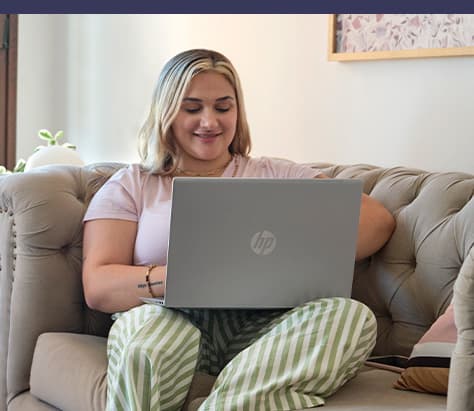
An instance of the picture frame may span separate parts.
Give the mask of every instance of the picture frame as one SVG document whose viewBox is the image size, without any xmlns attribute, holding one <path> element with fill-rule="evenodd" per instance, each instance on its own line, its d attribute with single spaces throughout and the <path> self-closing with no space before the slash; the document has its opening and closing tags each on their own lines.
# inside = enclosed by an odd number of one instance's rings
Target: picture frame
<svg viewBox="0 0 474 411">
<path fill-rule="evenodd" d="M 474 56 L 474 15 L 436 14 L 426 15 L 418 14 L 380 14 L 364 15 L 342 14 L 330 14 L 328 25 L 328 61 L 350 61 L 396 59 L 460 56 Z M 431 44 L 441 45 L 443 47 L 431 47 Z M 414 27 L 408 29 L 409 24 Z M 436 38 L 437 33 L 441 34 Z"/>
</svg>

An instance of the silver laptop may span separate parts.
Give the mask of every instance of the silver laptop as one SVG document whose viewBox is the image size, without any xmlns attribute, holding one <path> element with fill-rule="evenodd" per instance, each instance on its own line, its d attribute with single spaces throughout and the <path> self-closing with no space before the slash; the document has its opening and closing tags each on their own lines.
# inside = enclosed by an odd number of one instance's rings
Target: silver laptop
<svg viewBox="0 0 474 411">
<path fill-rule="evenodd" d="M 362 181 L 337 179 L 270 179 L 248 178 L 175 178 L 173 182 L 172 204 L 165 297 L 161 299 L 143 298 L 148 302 L 179 308 L 290 308 L 321 297 L 351 296 L 362 186 Z"/>
</svg>

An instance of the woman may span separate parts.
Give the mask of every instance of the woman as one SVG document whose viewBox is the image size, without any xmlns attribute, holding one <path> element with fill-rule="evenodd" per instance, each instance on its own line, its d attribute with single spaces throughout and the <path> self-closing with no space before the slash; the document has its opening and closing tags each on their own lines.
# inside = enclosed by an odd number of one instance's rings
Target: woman
<svg viewBox="0 0 474 411">
<path fill-rule="evenodd" d="M 92 309 L 118 314 L 108 338 L 108 410 L 178 410 L 183 405 L 195 371 L 218 376 L 211 393 L 200 410 L 265 409 L 297 409 L 319 405 L 357 372 L 375 344 L 376 324 L 374 316 L 365 305 L 349 299 L 331 298 L 314 301 L 288 311 L 224 310 L 174 310 L 142 303 L 140 297 L 163 296 L 164 290 L 170 211 L 171 183 L 174 176 L 198 176 L 306 178 L 324 177 L 316 170 L 286 161 L 249 157 L 250 139 L 240 82 L 233 66 L 224 55 L 210 50 L 189 50 L 175 56 L 163 68 L 156 87 L 150 112 L 140 134 L 141 165 L 132 165 L 117 172 L 95 195 L 85 216 L 83 280 L 86 302 Z M 394 218 L 380 203 L 363 194 L 356 255 L 358 259 L 371 255 L 386 243 L 394 227 Z"/>
</svg>

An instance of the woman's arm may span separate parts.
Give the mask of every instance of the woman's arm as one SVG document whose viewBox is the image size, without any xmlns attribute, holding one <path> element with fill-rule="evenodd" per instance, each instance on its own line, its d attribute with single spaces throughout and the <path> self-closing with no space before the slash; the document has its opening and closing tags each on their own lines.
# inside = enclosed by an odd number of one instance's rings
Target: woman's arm
<svg viewBox="0 0 474 411">
<path fill-rule="evenodd" d="M 379 202 L 373 198 L 363 193 L 361 200 L 358 234 L 356 249 L 356 260 L 360 260 L 373 254 L 381 248 L 389 239 L 395 229 L 396 223 L 392 214 Z M 330 178 L 323 174 L 319 174 L 314 178 Z"/>
<path fill-rule="evenodd" d="M 396 224 L 393 216 L 381 203 L 366 194 L 362 194 L 358 233 L 356 252 L 356 260 L 360 260 L 373 254 L 377 251 L 388 241 L 394 230 Z"/>
<path fill-rule="evenodd" d="M 93 309 L 109 313 L 123 311 L 142 304 L 140 297 L 150 297 L 148 286 L 145 280 L 147 267 L 133 265 L 133 256 L 135 240 L 137 229 L 137 222 L 112 219 L 100 219 L 86 222 L 84 227 L 83 246 L 83 283 L 85 299 L 88 306 Z M 165 269 L 164 265 L 153 269 L 150 276 L 154 296 L 164 296 Z"/>
</svg>

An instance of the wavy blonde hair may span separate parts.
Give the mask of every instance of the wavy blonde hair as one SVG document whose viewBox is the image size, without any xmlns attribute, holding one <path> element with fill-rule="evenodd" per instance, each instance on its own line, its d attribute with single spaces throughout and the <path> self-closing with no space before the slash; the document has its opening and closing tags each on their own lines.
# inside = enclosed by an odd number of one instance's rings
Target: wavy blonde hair
<svg viewBox="0 0 474 411">
<path fill-rule="evenodd" d="M 185 93 L 193 77 L 202 72 L 211 71 L 223 74 L 233 87 L 237 101 L 237 123 L 235 135 L 229 147 L 229 153 L 248 156 L 251 148 L 250 134 L 245 112 L 242 89 L 238 75 L 231 62 L 223 55 L 215 51 L 203 49 L 192 49 L 178 54 L 167 62 L 161 72 L 153 94 L 152 102 L 148 116 L 139 133 L 139 150 L 142 167 L 156 174 L 163 175 L 173 174 L 176 169 L 179 156 L 179 151 L 172 132 L 171 126 L 180 109 Z"/>
</svg>

